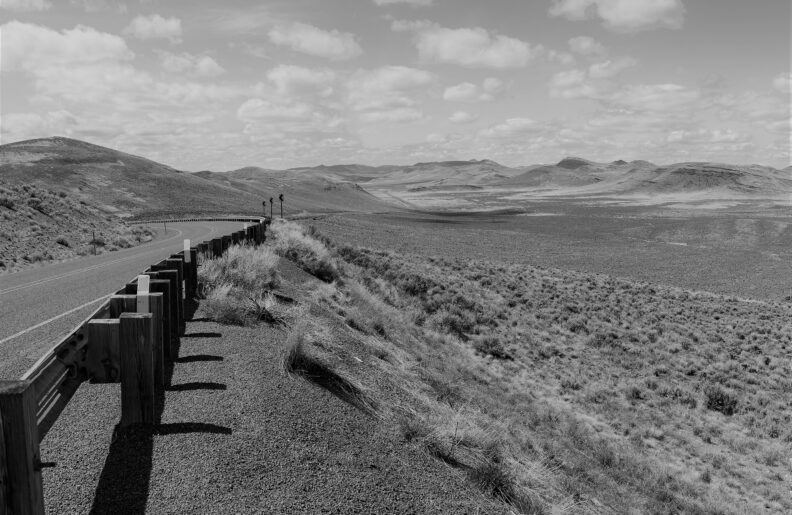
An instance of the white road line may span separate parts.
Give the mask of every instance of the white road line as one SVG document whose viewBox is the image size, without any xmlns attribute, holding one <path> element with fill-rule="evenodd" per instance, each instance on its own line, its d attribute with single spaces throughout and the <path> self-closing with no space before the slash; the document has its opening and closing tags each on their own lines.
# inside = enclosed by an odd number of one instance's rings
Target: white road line
<svg viewBox="0 0 792 515">
<path fill-rule="evenodd" d="M 101 263 L 78 269 L 69 272 L 9 288 L 5 290 L 0 290 L 0 295 L 10 293 L 49 282 L 74 275 L 104 267 L 114 264 L 138 258 L 156 252 L 161 252 L 165 247 L 160 248 L 155 248 L 126 257 Z M 179 229 L 178 234 L 158 243 L 164 243 L 183 234 Z"/>
<path fill-rule="evenodd" d="M 95 299 L 49 319 L 23 330 L 10 336 L 0 340 L 0 345 L 41 327 L 66 316 L 98 302 L 107 299 L 114 294 L 109 294 L 96 299 Z"/>
</svg>

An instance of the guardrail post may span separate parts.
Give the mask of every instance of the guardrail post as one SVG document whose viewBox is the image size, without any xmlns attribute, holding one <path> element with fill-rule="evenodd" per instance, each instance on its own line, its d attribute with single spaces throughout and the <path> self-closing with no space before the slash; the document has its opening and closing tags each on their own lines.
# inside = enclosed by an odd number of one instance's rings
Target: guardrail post
<svg viewBox="0 0 792 515">
<path fill-rule="evenodd" d="M 189 254 L 191 263 L 190 270 L 190 281 L 191 289 L 189 298 L 193 299 L 197 296 L 198 274 L 198 260 L 197 256 L 198 252 L 196 248 L 189 249 Z"/>
<path fill-rule="evenodd" d="M 152 425 L 155 420 L 154 367 L 153 344 L 154 336 L 153 332 L 152 313 L 123 313 L 120 317 L 121 388 L 122 408 L 120 427 L 125 427 L 137 424 Z"/>
<path fill-rule="evenodd" d="M 88 353 L 86 367 L 93 383 L 114 383 L 120 380 L 119 320 L 117 319 L 93 319 L 88 321 L 86 328 L 87 337 L 90 344 L 90 349 Z"/>
<path fill-rule="evenodd" d="M 171 308 L 170 312 L 172 333 L 174 336 L 173 340 L 177 340 L 182 333 L 180 319 L 180 313 L 183 308 L 181 300 L 181 290 L 179 282 L 179 277 L 178 270 L 171 269 L 171 265 L 165 263 L 159 263 L 151 267 L 152 271 L 156 271 L 158 278 L 170 280 L 170 304 Z M 172 348 L 175 348 L 175 341 L 171 341 Z M 175 356 L 171 355 L 172 359 L 175 359 Z"/>
<path fill-rule="evenodd" d="M 174 334 L 176 327 L 172 322 L 171 308 L 175 306 L 176 299 L 172 297 L 171 290 L 171 281 L 164 279 L 151 279 L 150 284 L 151 292 L 162 294 L 162 322 L 163 340 L 162 344 L 164 357 L 171 361 L 175 360 L 176 346 L 178 335 Z M 159 274 L 155 272 L 150 274 L 155 277 Z"/>
<path fill-rule="evenodd" d="M 37 401 L 32 381 L 0 381 L 0 415 L 2 419 L 2 432 L 4 443 L 5 466 L 7 474 L 4 478 L 5 494 L 0 496 L 5 498 L 5 513 L 16 515 L 44 514 L 44 506 L 37 420 Z M 4 507 L 0 505 L 0 513 Z"/>
<path fill-rule="evenodd" d="M 165 368 L 163 346 L 163 297 L 162 293 L 150 293 L 150 277 L 147 275 L 139 275 L 137 279 L 137 313 L 152 313 L 153 337 L 152 342 L 154 385 L 156 395 L 164 390 L 165 378 Z"/>
<path fill-rule="evenodd" d="M 223 252 L 222 245 L 222 241 L 219 237 L 211 240 L 212 254 L 213 258 L 220 258 Z"/>
<path fill-rule="evenodd" d="M 222 243 L 222 251 L 225 252 L 231 245 L 232 240 L 230 235 L 225 235 L 224 237 L 223 235 L 221 239 Z"/>
</svg>

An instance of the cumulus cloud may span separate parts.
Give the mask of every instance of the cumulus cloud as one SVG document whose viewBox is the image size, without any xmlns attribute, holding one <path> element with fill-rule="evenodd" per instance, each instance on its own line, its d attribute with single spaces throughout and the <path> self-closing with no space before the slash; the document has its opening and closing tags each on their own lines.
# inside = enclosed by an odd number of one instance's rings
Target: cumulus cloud
<svg viewBox="0 0 792 515">
<path fill-rule="evenodd" d="M 209 56 L 200 56 L 191 54 L 186 52 L 178 54 L 162 51 L 158 52 L 161 66 L 165 70 L 172 73 L 184 73 L 201 77 L 212 77 L 221 75 L 225 73 L 225 69 Z"/>
<path fill-rule="evenodd" d="M 396 4 L 409 4 L 415 6 L 429 6 L 433 5 L 433 0 L 373 0 L 376 5 L 381 6 Z"/>
<path fill-rule="evenodd" d="M 134 56 L 128 48 L 123 38 L 80 25 L 60 32 L 43 26 L 15 21 L 0 26 L 3 38 L 3 68 L 8 71 L 18 69 L 34 72 L 53 67 L 69 67 L 69 66 L 128 60 Z"/>
<path fill-rule="evenodd" d="M 667 135 L 665 140 L 669 143 L 691 145 L 715 143 L 746 143 L 752 141 L 752 136 L 729 129 L 716 129 L 700 128 L 693 130 L 678 130 L 670 131 Z"/>
<path fill-rule="evenodd" d="M 682 27 L 685 10 L 681 0 L 554 0 L 549 12 L 551 16 L 560 16 L 573 20 L 581 20 L 589 18 L 593 14 L 600 18 L 608 29 L 619 31 L 635 31 L 658 27 L 677 29 Z"/>
<path fill-rule="evenodd" d="M 592 38 L 587 36 L 578 36 L 568 40 L 569 47 L 572 52 L 582 55 L 587 56 L 601 57 L 607 55 L 607 50 L 603 45 Z"/>
<path fill-rule="evenodd" d="M 468 112 L 462 111 L 456 111 L 448 118 L 452 123 L 461 124 L 471 123 L 477 119 L 478 117 Z"/>
<path fill-rule="evenodd" d="M 600 99 L 607 98 L 607 94 L 615 89 L 616 85 L 610 80 L 626 69 L 637 64 L 635 59 L 628 57 L 617 58 L 591 64 L 588 69 L 574 69 L 558 72 L 552 76 L 549 84 L 551 96 L 558 98 L 583 98 Z"/>
<path fill-rule="evenodd" d="M 277 45 L 286 46 L 297 52 L 335 60 L 347 60 L 359 56 L 362 51 L 353 34 L 335 30 L 327 31 L 309 24 L 297 22 L 289 25 L 278 25 L 269 31 L 268 36 L 271 42 Z"/>
<path fill-rule="evenodd" d="M 479 135 L 486 138 L 511 138 L 516 136 L 520 136 L 528 134 L 535 134 L 540 132 L 544 129 L 543 125 L 536 121 L 528 118 L 510 118 L 499 124 L 493 125 L 480 131 Z"/>
<path fill-rule="evenodd" d="M 336 79 L 336 75 L 332 70 L 322 69 L 311 69 L 293 65 L 279 65 L 267 72 L 267 78 L 274 83 L 278 92 L 285 95 L 317 94 L 323 97 L 331 95 L 334 92 L 333 85 Z"/>
<path fill-rule="evenodd" d="M 49 9 L 53 4 L 47 0 L 0 0 L 0 9 L 5 9 L 10 11 L 23 12 L 43 11 Z"/>
<path fill-rule="evenodd" d="M 778 75 L 774 78 L 772 83 L 775 90 L 779 92 L 788 94 L 791 92 L 792 78 L 792 73 L 787 72 Z"/>
<path fill-rule="evenodd" d="M 506 89 L 505 83 L 501 80 L 497 78 L 490 77 L 485 79 L 480 87 L 469 82 L 464 82 L 457 85 L 446 88 L 443 94 L 443 99 L 448 101 L 465 102 L 488 101 L 493 100 Z"/>
<path fill-rule="evenodd" d="M 278 102 L 257 98 L 249 99 L 239 106 L 237 110 L 237 118 L 243 121 L 259 120 L 282 121 L 307 120 L 315 116 L 315 111 L 310 105 L 300 102 Z"/>
<path fill-rule="evenodd" d="M 599 78 L 609 78 L 619 74 L 626 69 L 636 65 L 637 61 L 635 59 L 628 57 L 621 58 L 615 59 L 592 64 L 589 68 L 589 76 L 596 79 Z"/>
<path fill-rule="evenodd" d="M 430 62 L 449 63 L 474 68 L 484 68 L 503 69 L 524 67 L 532 59 L 542 52 L 541 47 L 533 47 L 525 41 L 499 34 L 492 34 L 480 27 L 453 29 L 426 22 L 405 22 L 396 20 L 392 24 L 392 31 L 414 31 L 414 42 L 422 60 Z"/>
<path fill-rule="evenodd" d="M 396 108 L 412 107 L 417 103 L 412 95 L 416 90 L 432 83 L 435 79 L 431 73 L 413 68 L 401 66 L 385 66 L 372 70 L 360 70 L 354 73 L 347 82 L 348 101 L 353 110 L 357 111 L 378 110 L 384 110 Z"/>
<path fill-rule="evenodd" d="M 165 18 L 157 14 L 149 16 L 140 15 L 134 18 L 124 30 L 124 34 L 127 34 L 142 40 L 155 39 L 167 39 L 174 43 L 180 43 L 182 34 L 181 20 L 175 17 Z"/>
<path fill-rule="evenodd" d="M 413 108 L 398 108 L 386 110 L 362 113 L 359 117 L 360 120 L 366 123 L 375 123 L 379 122 L 392 123 L 401 123 L 419 120 L 423 118 L 424 114 L 421 110 Z"/>
</svg>

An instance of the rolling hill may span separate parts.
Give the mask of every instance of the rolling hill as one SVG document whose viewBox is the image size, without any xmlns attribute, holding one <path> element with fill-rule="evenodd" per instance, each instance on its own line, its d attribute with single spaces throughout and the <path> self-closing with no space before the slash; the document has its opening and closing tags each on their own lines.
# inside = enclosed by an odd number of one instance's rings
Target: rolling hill
<svg viewBox="0 0 792 515">
<path fill-rule="evenodd" d="M 101 210 L 125 218 L 143 215 L 158 215 L 229 212 L 242 213 L 260 211 L 259 202 L 255 196 L 155 162 L 144 158 L 69 138 L 55 137 L 13 143 L 0 146 L 0 179 L 10 184 L 33 184 L 62 191 L 72 198 L 86 202 Z"/>
</svg>

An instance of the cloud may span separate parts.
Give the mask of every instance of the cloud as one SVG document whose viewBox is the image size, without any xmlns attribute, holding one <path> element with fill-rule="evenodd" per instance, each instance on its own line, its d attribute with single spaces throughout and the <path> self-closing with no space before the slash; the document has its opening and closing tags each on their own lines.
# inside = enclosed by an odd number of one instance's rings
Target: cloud
<svg viewBox="0 0 792 515">
<path fill-rule="evenodd" d="M 617 31 L 635 31 L 658 27 L 677 29 L 682 27 L 685 10 L 681 0 L 554 0 L 549 12 L 551 16 L 561 16 L 571 20 L 582 20 L 591 17 L 592 10 L 602 21 L 606 28 Z"/>
<path fill-rule="evenodd" d="M 569 47 L 572 52 L 582 55 L 587 56 L 601 57 L 607 55 L 607 50 L 603 45 L 592 38 L 587 36 L 578 36 L 568 40 Z"/>
<path fill-rule="evenodd" d="M 465 124 L 470 123 L 476 120 L 477 116 L 467 112 L 463 111 L 457 111 L 452 114 L 449 119 L 452 123 L 461 124 Z"/>
<path fill-rule="evenodd" d="M 683 110 L 698 103 L 702 98 L 702 92 L 696 89 L 691 89 L 681 85 L 669 83 L 664 84 L 632 85 L 623 88 L 607 99 L 607 104 L 637 111 L 667 112 L 674 110 Z"/>
<path fill-rule="evenodd" d="M 165 51 L 158 52 L 161 66 L 165 70 L 172 73 L 185 73 L 200 77 L 213 77 L 221 75 L 225 73 L 225 69 L 221 66 L 212 58 L 208 56 L 198 56 L 186 52 L 179 54 L 172 53 Z"/>
<path fill-rule="evenodd" d="M 416 22 L 407 22 L 395 20 L 390 27 L 395 31 L 414 31 L 414 41 L 421 59 L 428 62 L 449 63 L 474 68 L 490 68 L 497 69 L 520 68 L 526 66 L 528 62 L 542 52 L 541 47 L 532 47 L 528 43 L 518 39 L 502 35 L 492 35 L 486 30 L 480 27 L 452 29 L 424 21 Z"/>
<path fill-rule="evenodd" d="M 281 121 L 308 120 L 316 116 L 315 110 L 310 105 L 300 102 L 275 102 L 257 98 L 249 99 L 239 106 L 237 110 L 237 118 L 243 121 L 260 120 Z"/>
<path fill-rule="evenodd" d="M 468 82 L 461 83 L 457 85 L 446 88 L 443 94 L 443 99 L 447 101 L 465 102 L 488 101 L 494 100 L 496 96 L 505 91 L 506 87 L 504 82 L 497 78 L 490 77 L 485 79 L 481 87 Z"/>
<path fill-rule="evenodd" d="M 333 84 L 336 79 L 336 75 L 332 70 L 322 69 L 311 69 L 293 65 L 279 65 L 267 72 L 267 78 L 275 84 L 278 93 L 286 95 L 317 94 L 322 97 L 327 97 L 333 93 Z"/>
<path fill-rule="evenodd" d="M 789 94 L 792 89 L 791 87 L 792 83 L 792 73 L 786 72 L 776 76 L 772 82 L 774 89 L 781 93 Z"/>
<path fill-rule="evenodd" d="M 424 7 L 433 5 L 434 0 L 372 0 L 376 5 L 381 6 L 396 4 L 409 4 L 413 6 L 420 6 Z"/>
<path fill-rule="evenodd" d="M 80 25 L 60 32 L 38 25 L 13 21 L 0 26 L 3 38 L 3 66 L 6 71 L 20 69 L 35 72 L 48 68 L 122 61 L 133 59 L 133 54 L 128 48 L 123 38 L 111 34 L 100 32 L 92 28 Z"/>
<path fill-rule="evenodd" d="M 359 116 L 360 120 L 366 123 L 376 123 L 380 122 L 391 123 L 401 123 L 419 120 L 423 118 L 424 116 L 423 112 L 417 109 L 411 108 L 397 108 L 393 109 L 380 111 L 375 111 L 363 113 Z"/>
<path fill-rule="evenodd" d="M 747 143 L 753 140 L 752 136 L 747 134 L 737 132 L 730 129 L 714 129 L 700 128 L 693 130 L 677 130 L 669 132 L 666 137 L 666 142 L 670 143 L 690 145 L 717 143 Z"/>
<path fill-rule="evenodd" d="M 401 66 L 385 66 L 372 70 L 360 70 L 354 73 L 347 82 L 348 102 L 354 111 L 383 110 L 396 108 L 411 107 L 417 103 L 409 93 L 433 83 L 435 79 L 431 73 L 413 68 Z"/>
<path fill-rule="evenodd" d="M 637 64 L 635 59 L 628 57 L 623 57 L 591 64 L 587 70 L 581 69 L 574 69 L 558 72 L 551 77 L 550 84 L 550 93 L 552 97 L 569 99 L 579 98 L 603 99 L 617 87 L 610 79 L 614 78 L 626 69 Z"/>
<path fill-rule="evenodd" d="M 335 30 L 327 31 L 309 24 L 296 22 L 289 25 L 279 25 L 270 30 L 268 35 L 271 42 L 280 46 L 286 46 L 295 51 L 315 56 L 336 60 L 347 60 L 359 56 L 362 51 L 353 34 Z"/>
<path fill-rule="evenodd" d="M 92 13 L 107 11 L 115 11 L 121 14 L 126 14 L 128 11 L 128 7 L 124 2 L 120 3 L 110 0 L 71 0 L 71 4 L 82 8 L 85 12 Z"/>
<path fill-rule="evenodd" d="M 42 11 L 49 9 L 53 4 L 47 0 L 0 0 L 0 9 L 5 9 L 11 11 L 23 12 Z"/>
<path fill-rule="evenodd" d="M 628 57 L 624 57 L 613 60 L 609 60 L 602 62 L 592 64 L 589 68 L 589 76 L 596 79 L 599 78 L 609 78 L 619 74 L 624 70 L 637 64 L 635 59 Z"/>
<path fill-rule="evenodd" d="M 484 129 L 479 132 L 479 136 L 490 138 L 506 139 L 529 134 L 536 134 L 546 130 L 545 126 L 534 120 L 527 118 L 510 118 L 499 124 L 494 125 Z"/>
<path fill-rule="evenodd" d="M 180 43 L 182 34 L 181 20 L 174 17 L 165 18 L 157 14 L 149 16 L 140 15 L 134 18 L 130 24 L 124 29 L 124 33 L 142 40 L 155 39 L 167 39 L 174 43 Z"/>
</svg>

